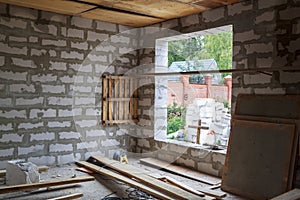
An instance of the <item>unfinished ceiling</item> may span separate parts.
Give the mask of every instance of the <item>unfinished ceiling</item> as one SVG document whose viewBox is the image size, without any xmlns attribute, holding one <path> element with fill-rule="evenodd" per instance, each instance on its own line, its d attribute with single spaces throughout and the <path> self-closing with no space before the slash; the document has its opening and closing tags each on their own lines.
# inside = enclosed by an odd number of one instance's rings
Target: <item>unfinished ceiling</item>
<svg viewBox="0 0 300 200">
<path fill-rule="evenodd" d="M 0 2 L 26 7 L 58 13 L 62 14 L 73 15 L 119 24 L 135 27 L 140 27 L 149 25 L 175 18 L 197 13 L 202 12 L 209 9 L 231 4 L 241 0 L 37 0 L 0 0 Z"/>
</svg>

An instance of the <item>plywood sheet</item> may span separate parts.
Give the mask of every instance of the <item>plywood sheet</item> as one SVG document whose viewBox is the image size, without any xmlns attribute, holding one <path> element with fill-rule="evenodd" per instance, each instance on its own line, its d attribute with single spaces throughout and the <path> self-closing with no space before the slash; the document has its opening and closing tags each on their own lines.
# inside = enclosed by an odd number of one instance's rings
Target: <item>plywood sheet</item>
<svg viewBox="0 0 300 200">
<path fill-rule="evenodd" d="M 269 199 L 287 191 L 290 166 L 290 161 L 292 154 L 295 125 L 252 121 L 238 120 L 233 120 L 225 164 L 221 188 L 225 191 L 231 192 L 248 198 L 257 199 Z"/>
<path fill-rule="evenodd" d="M 261 116 L 266 117 L 296 119 L 300 119 L 300 95 L 262 95 L 244 94 L 240 94 L 237 98 L 237 102 L 235 112 L 236 115 L 244 115 Z"/>
<path fill-rule="evenodd" d="M 0 2 L 14 5 L 32 8 L 41 10 L 54 12 L 62 14 L 73 15 L 84 12 L 85 11 L 91 9 L 96 7 L 92 5 L 83 4 L 83 3 L 69 1 L 61 0 L 21 0 L 23 1 L 17 0 L 0 0 Z"/>
<path fill-rule="evenodd" d="M 130 26 L 134 27 L 138 27 L 145 26 L 163 21 L 163 19 L 145 16 L 138 15 L 127 13 L 120 12 L 109 10 L 97 8 L 80 14 L 81 17 L 89 18 L 114 23 Z"/>
<path fill-rule="evenodd" d="M 288 186 L 287 188 L 288 190 L 292 189 L 293 180 L 294 178 L 295 164 L 297 152 L 297 150 L 299 154 L 300 150 L 297 149 L 297 145 L 299 140 L 300 130 L 300 120 L 288 119 L 279 118 L 261 117 L 256 116 L 240 115 L 234 115 L 233 117 L 234 119 L 243 120 L 257 121 L 264 122 L 281 123 L 286 124 L 290 124 L 295 125 L 295 133 L 293 141 L 292 157 L 291 158 L 289 174 Z"/>
<path fill-rule="evenodd" d="M 203 11 L 207 9 L 201 7 L 183 3 L 171 0 L 150 0 L 152 1 L 146 0 L 136 0 L 132 1 L 124 0 L 113 1 L 109 0 L 81 0 L 84 2 L 88 2 L 112 8 L 128 11 L 145 15 L 160 18 L 166 19 L 177 18 L 179 17 L 197 13 L 198 13 Z"/>
</svg>

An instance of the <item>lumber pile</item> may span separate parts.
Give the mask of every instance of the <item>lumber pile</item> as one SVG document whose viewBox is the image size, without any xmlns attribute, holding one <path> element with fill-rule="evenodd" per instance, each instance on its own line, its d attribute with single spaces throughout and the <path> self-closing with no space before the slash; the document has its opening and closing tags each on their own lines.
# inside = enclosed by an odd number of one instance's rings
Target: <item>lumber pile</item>
<svg viewBox="0 0 300 200">
<path fill-rule="evenodd" d="M 191 200 L 195 199 L 200 200 L 218 199 L 222 198 L 227 195 L 221 192 L 213 191 L 209 189 L 204 189 L 201 191 L 195 190 L 175 180 L 170 177 L 156 177 L 141 169 L 131 165 L 122 163 L 100 156 L 93 156 L 87 161 L 80 161 L 76 163 L 78 165 L 94 172 L 122 182 L 149 194 L 159 199 L 166 200 L 176 199 L 181 200 Z"/>
<path fill-rule="evenodd" d="M 255 95 L 243 94 L 238 96 L 235 112 L 231 125 L 231 133 L 230 135 L 221 187 L 225 191 L 230 192 L 251 199 L 270 199 L 275 197 L 292 189 L 296 156 L 298 151 L 297 147 L 299 142 L 300 122 L 300 95 Z"/>
</svg>

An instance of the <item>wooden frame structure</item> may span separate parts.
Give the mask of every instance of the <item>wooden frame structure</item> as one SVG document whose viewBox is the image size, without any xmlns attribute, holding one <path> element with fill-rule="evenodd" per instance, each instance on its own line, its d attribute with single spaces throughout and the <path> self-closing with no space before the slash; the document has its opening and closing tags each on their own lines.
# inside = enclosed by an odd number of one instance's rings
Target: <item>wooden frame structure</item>
<svg viewBox="0 0 300 200">
<path fill-rule="evenodd" d="M 121 124 L 136 123 L 138 116 L 138 83 L 136 77 L 117 76 L 105 75 L 102 78 L 102 124 L 104 125 Z"/>
</svg>

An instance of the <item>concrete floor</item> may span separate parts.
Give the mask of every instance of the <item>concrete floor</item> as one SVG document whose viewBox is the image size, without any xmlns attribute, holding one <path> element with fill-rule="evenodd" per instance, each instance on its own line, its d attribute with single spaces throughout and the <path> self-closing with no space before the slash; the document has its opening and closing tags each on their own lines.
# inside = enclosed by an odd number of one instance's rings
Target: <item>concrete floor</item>
<svg viewBox="0 0 300 200">
<path fill-rule="evenodd" d="M 94 181 L 81 183 L 73 185 L 54 187 L 28 192 L 18 192 L 0 195 L 1 200 L 11 199 L 20 200 L 43 200 L 47 199 L 80 192 L 84 194 L 84 196 L 78 199 L 91 200 L 100 200 L 106 196 L 113 197 L 120 197 L 128 199 L 134 199 L 134 197 L 129 196 L 133 188 L 127 185 L 100 175 L 95 175 L 96 180 Z M 65 179 L 70 178 L 76 175 L 76 177 L 83 176 L 87 176 L 87 174 L 76 170 L 74 170 L 78 167 L 74 164 L 67 164 L 69 165 L 50 167 L 49 172 L 41 172 L 41 180 L 54 180 Z M 139 163 L 139 159 L 135 158 L 130 158 L 129 161 L 130 164 L 146 170 L 154 172 L 161 175 L 166 175 L 175 179 L 189 186 L 194 189 L 197 189 L 203 187 L 209 187 L 209 185 L 195 181 L 156 169 L 143 165 Z M 229 200 L 242 200 L 246 199 L 231 194 L 227 194 L 227 196 L 222 199 Z"/>
</svg>

